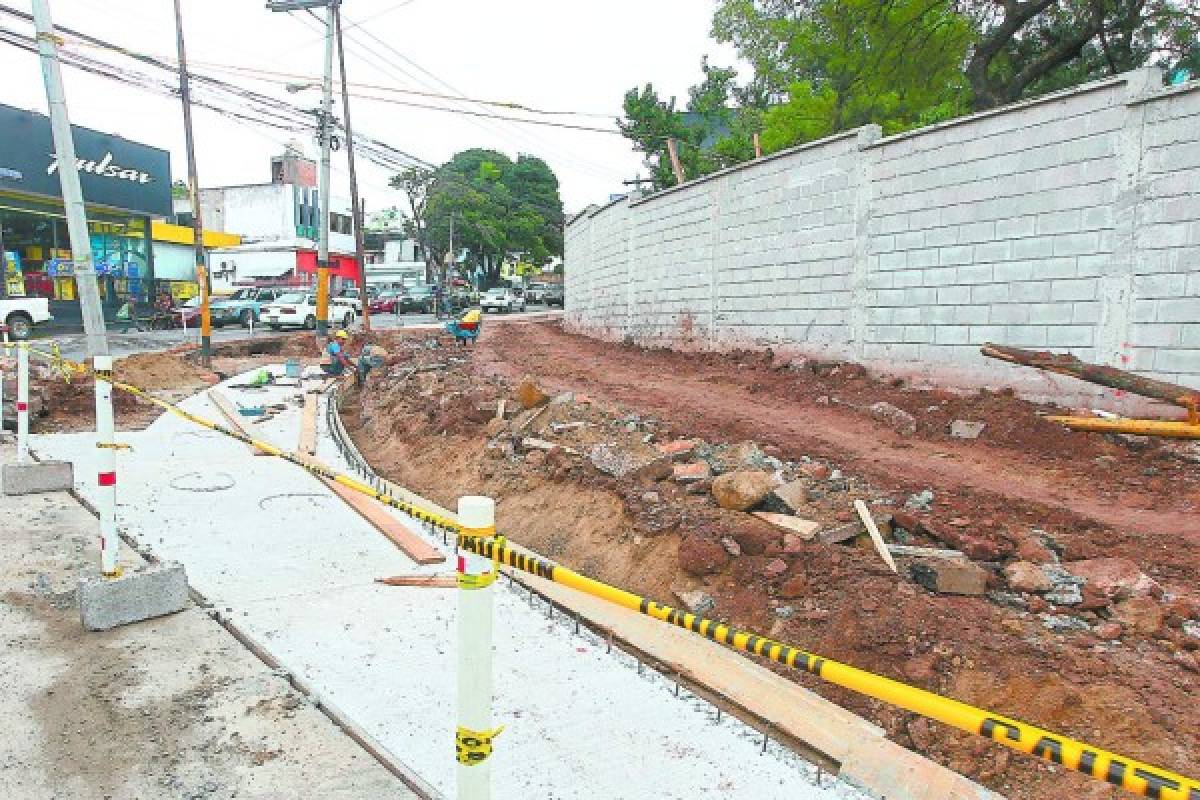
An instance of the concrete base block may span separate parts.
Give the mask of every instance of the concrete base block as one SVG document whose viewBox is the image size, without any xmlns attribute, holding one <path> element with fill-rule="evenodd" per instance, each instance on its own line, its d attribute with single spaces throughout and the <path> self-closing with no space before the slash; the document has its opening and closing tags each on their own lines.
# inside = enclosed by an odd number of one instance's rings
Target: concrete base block
<svg viewBox="0 0 1200 800">
<path fill-rule="evenodd" d="M 42 461 L 23 463 L 7 463 L 2 466 L 2 476 L 3 494 L 8 495 L 19 495 L 70 490 L 73 486 L 73 466 L 71 462 L 59 461 Z"/>
<path fill-rule="evenodd" d="M 116 578 L 97 576 L 86 577 L 80 581 L 78 593 L 81 620 L 85 630 L 100 631 L 180 611 L 186 607 L 188 600 L 188 586 L 184 566 L 176 562 L 164 562 L 159 564 L 147 565 L 135 571 L 127 572 Z"/>
</svg>

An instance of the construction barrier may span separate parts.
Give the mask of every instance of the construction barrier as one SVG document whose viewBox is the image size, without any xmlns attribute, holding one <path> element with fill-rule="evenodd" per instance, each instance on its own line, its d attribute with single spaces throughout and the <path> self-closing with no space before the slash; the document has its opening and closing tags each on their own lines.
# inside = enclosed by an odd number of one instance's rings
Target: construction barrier
<svg viewBox="0 0 1200 800">
<path fill-rule="evenodd" d="M 113 386 L 185 419 L 283 459 L 315 475 L 347 486 L 436 528 L 455 533 L 461 549 L 692 632 L 739 651 L 760 656 L 787 667 L 801 669 L 828 682 L 887 703 L 969 733 L 981 735 L 1014 750 L 1058 764 L 1142 796 L 1164 800 L 1200 800 L 1200 781 L 1004 716 L 814 654 L 731 626 L 665 605 L 577 573 L 560 565 L 512 549 L 490 529 L 466 528 L 454 519 L 395 498 L 354 478 L 304 460 L 282 450 L 163 401 L 134 386 L 112 379 Z M 31 351 L 50 359 L 62 374 L 87 371 L 84 365 L 30 347 Z"/>
</svg>

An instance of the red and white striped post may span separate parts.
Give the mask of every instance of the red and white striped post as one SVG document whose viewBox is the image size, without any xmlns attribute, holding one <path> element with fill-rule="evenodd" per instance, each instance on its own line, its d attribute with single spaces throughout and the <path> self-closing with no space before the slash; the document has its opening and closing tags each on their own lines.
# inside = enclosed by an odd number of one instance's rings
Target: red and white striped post
<svg viewBox="0 0 1200 800">
<path fill-rule="evenodd" d="M 113 358 L 108 355 L 98 355 L 94 357 L 95 383 L 95 402 L 97 433 L 97 478 L 98 482 L 97 507 L 100 519 L 101 573 L 107 577 L 116 577 L 119 573 L 117 564 L 119 544 L 116 521 L 116 468 L 115 423 L 112 402 L 112 383 Z"/>
<path fill-rule="evenodd" d="M 15 405 L 17 416 L 17 463 L 27 463 L 29 459 L 29 415 L 28 411 L 29 391 L 29 358 L 28 347 L 23 343 L 17 343 L 17 396 Z"/>
</svg>

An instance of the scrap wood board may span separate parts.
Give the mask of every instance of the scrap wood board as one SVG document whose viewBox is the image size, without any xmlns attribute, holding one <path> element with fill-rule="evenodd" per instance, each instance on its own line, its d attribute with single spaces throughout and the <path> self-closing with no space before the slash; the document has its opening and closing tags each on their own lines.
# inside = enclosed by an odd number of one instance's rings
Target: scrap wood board
<svg viewBox="0 0 1200 800">
<path fill-rule="evenodd" d="M 446 560 L 445 556 L 389 513 L 385 507 L 372 498 L 334 481 L 322 478 L 322 482 L 416 563 L 422 565 L 442 563 Z"/>
<path fill-rule="evenodd" d="M 317 416 L 318 398 L 313 394 L 305 394 L 301 423 L 299 446 L 300 451 L 313 456 L 316 451 Z"/>
</svg>

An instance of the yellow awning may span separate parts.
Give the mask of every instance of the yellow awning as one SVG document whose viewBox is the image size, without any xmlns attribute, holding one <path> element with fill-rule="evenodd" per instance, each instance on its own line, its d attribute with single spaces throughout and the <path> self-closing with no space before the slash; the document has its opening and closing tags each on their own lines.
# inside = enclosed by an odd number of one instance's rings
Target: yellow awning
<svg viewBox="0 0 1200 800">
<path fill-rule="evenodd" d="M 194 230 L 190 227 L 177 225 L 155 220 L 152 224 L 152 237 L 154 241 L 158 241 L 189 245 L 194 244 Z M 203 242 L 205 247 L 227 247 L 240 245 L 242 236 L 218 231 L 203 230 Z"/>
</svg>

